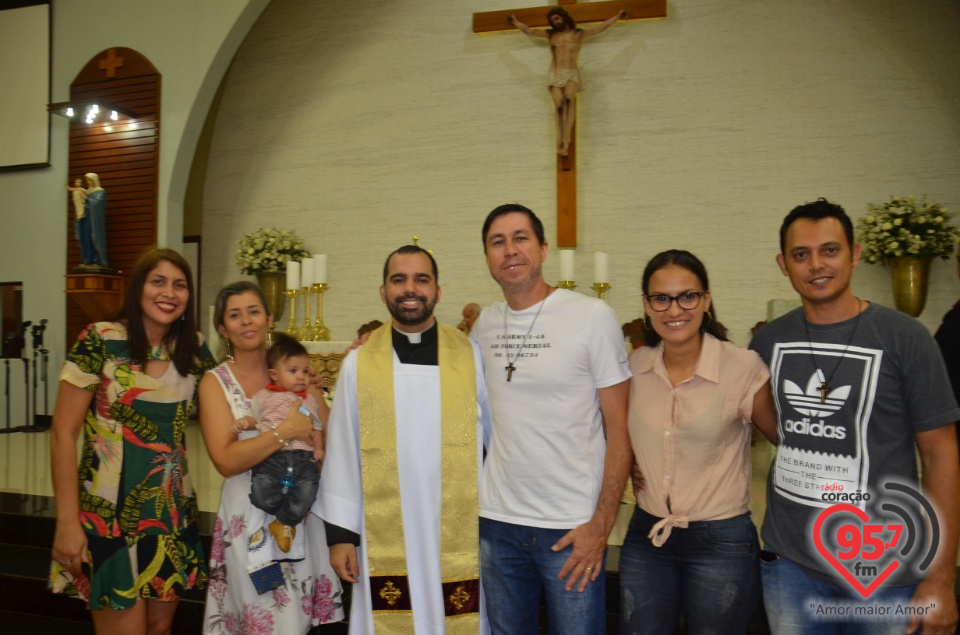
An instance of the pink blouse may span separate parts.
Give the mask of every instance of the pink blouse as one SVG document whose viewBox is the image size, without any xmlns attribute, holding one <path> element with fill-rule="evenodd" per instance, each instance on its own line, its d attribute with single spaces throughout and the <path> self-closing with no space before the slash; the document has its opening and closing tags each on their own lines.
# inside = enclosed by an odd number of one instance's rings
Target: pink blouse
<svg viewBox="0 0 960 635">
<path fill-rule="evenodd" d="M 750 498 L 749 485 L 751 474 L 750 451 L 752 409 L 755 395 L 770 378 L 769 370 L 756 353 L 705 334 L 695 374 L 676 386 L 672 385 L 663 361 L 663 346 L 639 348 L 630 355 L 631 381 L 628 422 L 632 446 L 647 483 L 637 503 L 646 512 L 663 520 L 655 526 L 650 538 L 659 547 L 668 539 L 672 527 L 686 527 L 689 521 L 720 520 L 747 513 Z"/>
</svg>

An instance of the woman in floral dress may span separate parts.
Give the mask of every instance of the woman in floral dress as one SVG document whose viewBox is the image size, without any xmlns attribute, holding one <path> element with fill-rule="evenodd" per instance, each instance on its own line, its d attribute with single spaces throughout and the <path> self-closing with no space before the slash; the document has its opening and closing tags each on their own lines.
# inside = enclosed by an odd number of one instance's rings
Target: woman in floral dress
<svg viewBox="0 0 960 635">
<path fill-rule="evenodd" d="M 132 271 L 120 321 L 94 323 L 84 330 L 64 363 L 51 432 L 51 457 L 57 516 L 50 581 L 53 590 L 88 601 L 97 634 L 160 635 L 170 632 L 179 597 L 185 589 L 204 585 L 207 574 L 199 535 L 196 499 L 187 469 L 184 439 L 185 424 L 196 395 L 199 376 L 215 364 L 196 327 L 192 279 L 188 263 L 173 250 L 151 249 L 140 256 Z M 78 465 L 76 447 L 81 428 L 85 437 Z"/>
<path fill-rule="evenodd" d="M 215 324 L 228 349 L 227 359 L 201 381 L 201 427 L 210 457 L 220 473 L 226 477 L 212 541 L 209 584 L 203 631 L 205 635 L 265 635 L 276 633 L 303 635 L 316 625 L 344 619 L 339 580 L 331 569 L 323 522 L 311 513 L 296 529 L 289 552 L 279 551 L 267 526 L 273 518 L 250 503 L 250 469 L 283 447 L 283 441 L 308 439 L 313 431 L 311 420 L 292 407 L 290 416 L 275 429 L 276 434 L 260 434 L 255 430 L 236 434 L 233 428 L 235 420 L 251 413 L 251 397 L 268 383 L 265 338 L 272 321 L 261 289 L 250 282 L 238 282 L 221 289 L 215 305 Z M 321 397 L 321 418 L 326 419 L 327 411 Z"/>
</svg>

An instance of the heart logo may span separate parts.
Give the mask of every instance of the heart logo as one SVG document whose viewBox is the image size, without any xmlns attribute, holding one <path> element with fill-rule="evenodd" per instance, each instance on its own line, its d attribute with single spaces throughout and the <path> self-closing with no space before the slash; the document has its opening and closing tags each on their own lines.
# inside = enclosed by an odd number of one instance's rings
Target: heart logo
<svg viewBox="0 0 960 635">
<path fill-rule="evenodd" d="M 827 562 L 831 564 L 865 599 L 884 582 L 898 567 L 900 563 L 896 560 L 891 561 L 886 567 L 874 580 L 870 585 L 865 587 L 828 549 L 822 540 L 822 528 L 826 520 L 835 513 L 851 513 L 861 520 L 861 526 L 870 520 L 868 514 L 859 508 L 849 504 L 836 504 L 823 511 L 818 517 L 814 526 L 814 542 L 817 549 Z"/>
</svg>

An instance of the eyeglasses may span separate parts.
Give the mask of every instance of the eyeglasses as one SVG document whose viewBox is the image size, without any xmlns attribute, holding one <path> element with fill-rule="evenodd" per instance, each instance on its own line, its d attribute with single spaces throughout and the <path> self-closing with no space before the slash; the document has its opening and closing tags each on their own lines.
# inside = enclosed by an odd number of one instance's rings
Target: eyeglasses
<svg viewBox="0 0 960 635">
<path fill-rule="evenodd" d="M 665 294 L 651 295 L 644 296 L 648 301 L 651 307 L 654 311 L 661 312 L 668 310 L 675 300 L 682 310 L 691 310 L 698 307 L 702 298 L 707 292 L 705 291 L 688 291 L 676 296 L 670 296 Z"/>
</svg>

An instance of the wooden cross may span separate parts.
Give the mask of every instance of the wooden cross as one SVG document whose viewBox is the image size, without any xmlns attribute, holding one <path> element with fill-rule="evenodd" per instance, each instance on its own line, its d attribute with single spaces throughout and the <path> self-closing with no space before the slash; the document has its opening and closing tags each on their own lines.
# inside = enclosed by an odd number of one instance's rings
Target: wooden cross
<svg viewBox="0 0 960 635">
<path fill-rule="evenodd" d="M 115 77 L 117 68 L 123 67 L 124 63 L 124 58 L 116 56 L 114 47 L 107 50 L 107 56 L 99 61 L 99 68 L 106 71 L 106 76 L 109 78 Z"/>
<path fill-rule="evenodd" d="M 577 247 L 576 174 L 576 119 L 574 119 L 574 127 L 567 156 L 557 155 L 557 248 L 573 248 Z M 629 12 L 628 20 L 666 18 L 666 0 L 608 0 L 576 4 L 576 0 L 558 0 L 578 24 L 605 21 L 623 8 Z M 513 10 L 500 10 L 473 14 L 473 32 L 482 33 L 515 30 L 507 21 L 507 17 L 512 14 L 520 21 L 532 27 L 550 27 L 545 17 L 551 6 L 543 6 Z"/>
</svg>

